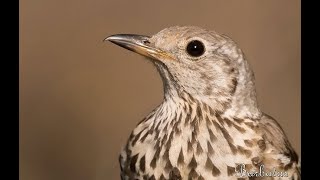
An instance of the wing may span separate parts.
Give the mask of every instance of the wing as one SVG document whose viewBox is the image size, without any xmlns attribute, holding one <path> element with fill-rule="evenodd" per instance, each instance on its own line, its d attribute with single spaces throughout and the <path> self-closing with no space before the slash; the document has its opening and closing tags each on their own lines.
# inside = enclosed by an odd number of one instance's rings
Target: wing
<svg viewBox="0 0 320 180">
<path fill-rule="evenodd" d="M 266 148 L 263 155 L 265 166 L 274 167 L 281 170 L 287 171 L 290 177 L 294 179 L 300 179 L 300 170 L 298 156 L 294 150 L 289 142 L 287 137 L 281 127 L 275 119 L 268 115 L 264 114 L 259 124 L 260 130 L 262 131 L 264 140 L 265 140 Z"/>
</svg>

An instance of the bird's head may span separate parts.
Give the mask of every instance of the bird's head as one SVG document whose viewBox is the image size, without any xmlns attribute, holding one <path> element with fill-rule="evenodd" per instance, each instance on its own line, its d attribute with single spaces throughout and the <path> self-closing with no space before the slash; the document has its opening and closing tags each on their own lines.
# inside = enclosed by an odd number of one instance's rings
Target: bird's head
<svg viewBox="0 0 320 180">
<path fill-rule="evenodd" d="M 223 111 L 230 109 L 235 113 L 243 113 L 237 108 L 232 108 L 232 106 L 242 106 L 248 110 L 256 109 L 258 113 L 253 74 L 242 52 L 235 42 L 225 35 L 219 35 L 218 33 L 201 28 L 192 26 L 181 27 L 175 26 L 163 30 L 151 37 L 138 35 L 126 34 L 119 34 L 110 36 L 106 39 L 120 46 L 145 56 L 149 58 L 155 64 L 163 79 L 165 92 L 166 96 L 178 96 L 182 93 L 187 93 L 194 98 L 209 105 L 218 111 Z"/>
</svg>

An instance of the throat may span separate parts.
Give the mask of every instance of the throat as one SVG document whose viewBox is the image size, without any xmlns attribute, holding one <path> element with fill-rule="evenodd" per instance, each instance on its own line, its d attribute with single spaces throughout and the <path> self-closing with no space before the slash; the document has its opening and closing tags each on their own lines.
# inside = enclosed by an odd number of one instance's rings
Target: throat
<svg viewBox="0 0 320 180">
<path fill-rule="evenodd" d="M 170 167 L 183 167 L 188 170 L 191 164 L 197 162 L 199 166 L 205 167 L 209 163 L 212 167 L 209 169 L 214 169 L 214 175 L 217 176 L 224 171 L 218 168 L 225 166 L 224 162 L 213 161 L 212 157 L 220 158 L 221 157 L 228 159 L 228 164 L 235 164 L 233 156 L 238 154 L 240 159 L 243 155 L 247 160 L 251 155 L 251 151 L 244 149 L 243 136 L 244 138 L 246 133 L 253 134 L 255 123 L 248 120 L 227 119 L 223 117 L 206 104 L 199 101 L 185 94 L 179 97 L 174 96 L 170 96 L 144 119 L 140 122 L 131 135 L 127 144 L 124 157 L 139 156 L 140 159 L 144 159 L 145 167 L 141 168 L 153 172 L 158 172 L 157 169 L 162 172 L 166 172 L 165 176 L 168 177 L 170 173 L 164 170 L 173 168 Z M 124 163 L 124 166 L 131 166 Z M 161 173 L 155 176 L 160 177 Z"/>
<path fill-rule="evenodd" d="M 151 131 L 157 132 L 160 134 L 167 134 L 169 137 L 172 133 L 177 135 L 181 134 L 181 131 L 185 131 L 187 129 L 191 131 L 198 130 L 200 121 L 209 121 L 210 117 L 216 116 L 217 112 L 212 108 L 208 105 L 199 101 L 191 96 L 187 93 L 183 92 L 178 95 L 170 93 L 165 94 L 165 98 L 161 105 L 160 105 L 144 120 L 148 125 Z"/>
<path fill-rule="evenodd" d="M 179 86 L 179 84 L 169 71 L 167 66 L 161 62 L 157 61 L 153 61 L 153 62 L 157 69 L 162 79 L 163 84 L 164 96 L 164 103 L 168 102 L 176 97 L 178 97 L 181 91 L 183 91 L 183 88 Z"/>
</svg>

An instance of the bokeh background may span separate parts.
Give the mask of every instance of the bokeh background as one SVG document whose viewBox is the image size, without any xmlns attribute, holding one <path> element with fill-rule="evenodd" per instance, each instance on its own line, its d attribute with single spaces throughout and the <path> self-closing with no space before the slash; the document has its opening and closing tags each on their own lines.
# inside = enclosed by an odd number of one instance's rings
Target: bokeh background
<svg viewBox="0 0 320 180">
<path fill-rule="evenodd" d="M 259 103 L 263 110 L 277 119 L 282 126 L 296 151 L 300 154 L 300 91 L 300 54 L 300 0 L 247 0 L 243 1 L 235 0 L 223 1 L 219 0 L 201 1 L 166 1 L 80 0 L 20 0 L 20 180 L 94 180 L 119 179 L 118 153 L 125 143 L 131 131 L 140 120 L 162 101 L 163 94 L 161 79 L 152 64 L 140 56 L 109 43 L 101 42 L 106 36 L 118 33 L 131 33 L 151 35 L 166 27 L 177 25 L 196 25 L 225 34 L 233 38 L 241 47 L 245 53 L 255 72 Z"/>
</svg>

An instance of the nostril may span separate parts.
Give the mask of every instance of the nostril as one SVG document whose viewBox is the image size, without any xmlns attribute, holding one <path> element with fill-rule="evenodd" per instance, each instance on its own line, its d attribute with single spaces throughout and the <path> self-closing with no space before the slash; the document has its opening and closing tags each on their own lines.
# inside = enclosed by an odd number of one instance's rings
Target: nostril
<svg viewBox="0 0 320 180">
<path fill-rule="evenodd" d="M 148 40 L 143 40 L 142 42 L 147 45 L 148 44 L 150 44 L 150 41 Z"/>
</svg>

